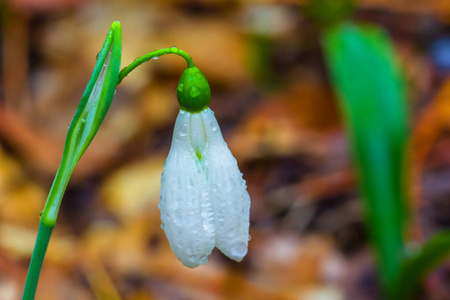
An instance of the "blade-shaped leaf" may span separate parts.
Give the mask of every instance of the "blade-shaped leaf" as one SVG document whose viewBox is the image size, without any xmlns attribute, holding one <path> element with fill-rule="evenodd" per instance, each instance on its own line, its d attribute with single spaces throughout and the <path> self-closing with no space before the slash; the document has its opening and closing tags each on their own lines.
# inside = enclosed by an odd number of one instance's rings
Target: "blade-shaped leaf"
<svg viewBox="0 0 450 300">
<path fill-rule="evenodd" d="M 396 59 L 390 39 L 384 31 L 374 26 L 363 26 L 350 23 L 343 23 L 327 30 L 323 37 L 323 47 L 333 83 L 339 97 L 343 113 L 350 136 L 352 149 L 358 170 L 359 180 L 368 226 L 379 259 L 382 284 L 387 291 L 397 274 L 402 260 L 403 239 L 406 215 L 406 208 L 404 197 L 405 152 L 408 129 L 408 119 L 406 103 L 406 85 Z"/>
<path fill-rule="evenodd" d="M 107 36 L 101 51 L 99 52 L 96 64 L 89 82 L 70 125 L 69 128 L 60 165 L 48 197 L 42 216 L 42 220 L 50 225 L 55 223 L 62 197 L 73 170 L 76 164 L 91 142 L 98 130 L 109 108 L 116 89 L 120 68 L 122 41 L 121 24 L 117 21 L 112 23 L 111 28 Z"/>
<path fill-rule="evenodd" d="M 430 272 L 446 259 L 449 257 L 450 251 L 450 231 L 445 231 L 434 235 L 421 248 L 405 259 L 401 272 L 400 272 L 398 280 L 395 285 L 398 289 L 395 289 L 394 299 L 402 300 L 410 299 L 414 292 L 425 277 Z"/>
</svg>

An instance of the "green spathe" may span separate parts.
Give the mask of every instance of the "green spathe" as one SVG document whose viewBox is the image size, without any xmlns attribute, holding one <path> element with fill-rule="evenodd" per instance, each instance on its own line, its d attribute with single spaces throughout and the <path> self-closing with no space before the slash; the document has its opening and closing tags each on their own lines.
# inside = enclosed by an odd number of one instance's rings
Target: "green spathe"
<svg viewBox="0 0 450 300">
<path fill-rule="evenodd" d="M 99 52 L 96 64 L 90 80 L 85 91 L 69 128 L 60 165 L 49 193 L 47 201 L 41 215 L 38 232 L 24 288 L 22 300 L 34 300 L 40 273 L 52 232 L 55 225 L 60 206 L 65 190 L 75 166 L 91 142 L 98 130 L 109 108 L 116 89 L 120 69 L 122 42 L 121 23 L 117 21 L 112 23 L 111 27 L 101 51 Z"/>
<path fill-rule="evenodd" d="M 188 67 L 182 74 L 179 81 L 177 88 L 176 87 L 177 98 L 180 105 L 181 109 L 192 113 L 199 112 L 203 110 L 208 107 L 211 99 L 211 94 L 209 85 L 205 77 L 200 70 L 196 67 Z"/>
</svg>

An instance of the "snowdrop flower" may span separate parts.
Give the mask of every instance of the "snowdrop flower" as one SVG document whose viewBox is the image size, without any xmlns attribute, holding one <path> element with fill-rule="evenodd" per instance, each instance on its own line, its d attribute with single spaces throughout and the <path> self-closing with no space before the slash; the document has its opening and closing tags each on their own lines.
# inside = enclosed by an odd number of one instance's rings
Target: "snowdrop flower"
<svg viewBox="0 0 450 300">
<path fill-rule="evenodd" d="M 181 108 L 176 121 L 171 148 L 165 164 L 161 180 L 160 206 L 162 225 L 170 244 L 172 250 L 184 265 L 193 268 L 201 264 L 206 264 L 212 251 L 216 247 L 232 260 L 241 261 L 246 254 L 249 237 L 249 218 L 250 200 L 246 185 L 238 168 L 237 163 L 228 148 L 222 136 L 219 126 L 212 110 L 208 108 L 210 97 L 209 85 L 201 72 L 195 66 L 184 70 L 177 88 L 177 95 Z"/>
</svg>

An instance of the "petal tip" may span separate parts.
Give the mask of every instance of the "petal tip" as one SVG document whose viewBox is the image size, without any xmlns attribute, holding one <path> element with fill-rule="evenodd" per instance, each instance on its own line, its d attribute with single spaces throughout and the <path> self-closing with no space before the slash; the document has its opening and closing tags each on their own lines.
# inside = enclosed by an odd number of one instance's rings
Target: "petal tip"
<svg viewBox="0 0 450 300">
<path fill-rule="evenodd" d="M 229 250 L 225 251 L 222 249 L 220 249 L 226 256 L 238 262 L 242 261 L 242 260 L 246 255 L 248 251 L 248 246 L 246 243 L 240 242 L 236 242 L 238 243 L 233 244 Z"/>
<path fill-rule="evenodd" d="M 191 268 L 195 268 L 199 266 L 199 265 L 203 265 L 207 263 L 208 261 L 208 255 L 186 255 L 188 256 L 180 257 L 179 256 L 180 261 L 187 267 Z"/>
</svg>

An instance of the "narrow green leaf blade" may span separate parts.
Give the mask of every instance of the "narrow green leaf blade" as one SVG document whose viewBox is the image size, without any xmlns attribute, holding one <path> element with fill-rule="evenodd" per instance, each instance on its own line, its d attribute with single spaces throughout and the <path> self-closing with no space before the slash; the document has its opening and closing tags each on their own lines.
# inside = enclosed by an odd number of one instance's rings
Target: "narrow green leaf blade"
<svg viewBox="0 0 450 300">
<path fill-rule="evenodd" d="M 450 251 L 450 232 L 449 230 L 436 234 L 431 238 L 418 251 L 406 258 L 396 284 L 397 288 L 395 292 L 394 299 L 403 300 L 411 299 L 411 297 L 427 274 L 449 257 Z"/>
<path fill-rule="evenodd" d="M 89 82 L 69 127 L 61 163 L 52 186 L 42 216 L 42 221 L 48 225 L 55 224 L 63 194 L 74 168 L 76 164 L 91 142 L 98 130 L 109 108 L 116 89 L 120 68 L 122 43 L 121 24 L 117 21 L 112 23 L 111 28 L 106 38 L 102 49 L 98 55 L 96 64 Z"/>
<path fill-rule="evenodd" d="M 323 47 L 334 86 L 341 101 L 341 107 L 344 115 L 359 176 L 359 183 L 367 220 L 367 224 L 380 264 L 381 279 L 385 290 L 389 290 L 398 273 L 402 261 L 403 238 L 407 213 L 404 197 L 405 156 L 408 128 L 408 116 L 406 102 L 406 84 L 397 62 L 390 39 L 385 32 L 375 26 L 362 26 L 349 23 L 343 23 L 327 30 L 323 37 Z"/>
<path fill-rule="evenodd" d="M 120 23 L 116 21 L 112 25 L 101 51 L 98 55 L 96 64 L 93 73 L 81 100 L 70 126 L 67 138 L 64 153 L 71 156 L 76 163 L 88 147 L 98 130 L 111 104 L 115 91 L 120 70 L 122 41 L 121 27 Z"/>
</svg>

